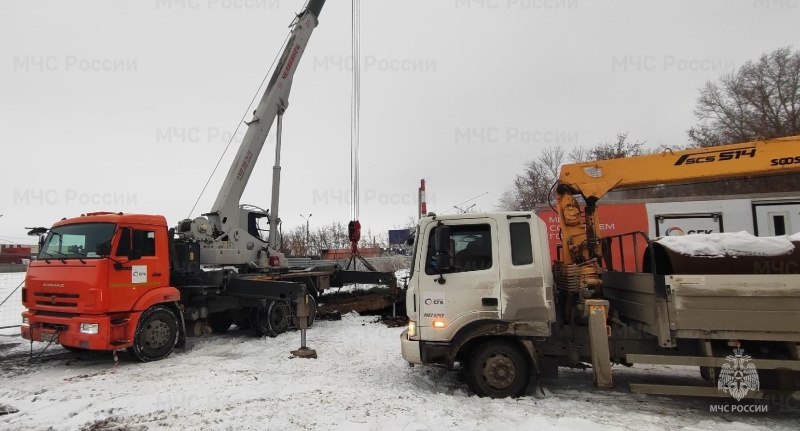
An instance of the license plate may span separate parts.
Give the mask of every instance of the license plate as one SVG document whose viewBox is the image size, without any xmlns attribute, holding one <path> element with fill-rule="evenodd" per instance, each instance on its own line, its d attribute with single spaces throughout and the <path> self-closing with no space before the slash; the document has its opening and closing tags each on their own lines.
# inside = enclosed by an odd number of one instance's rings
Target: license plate
<svg viewBox="0 0 800 431">
<path fill-rule="evenodd" d="M 57 334 L 53 333 L 41 333 L 41 341 L 44 342 L 51 342 L 55 344 L 58 344 L 58 338 Z"/>
</svg>

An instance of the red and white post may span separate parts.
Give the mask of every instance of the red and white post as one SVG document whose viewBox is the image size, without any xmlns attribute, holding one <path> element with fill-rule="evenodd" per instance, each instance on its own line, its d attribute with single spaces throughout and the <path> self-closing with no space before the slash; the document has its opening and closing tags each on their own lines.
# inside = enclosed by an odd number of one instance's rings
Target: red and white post
<svg viewBox="0 0 800 431">
<path fill-rule="evenodd" d="M 419 205 L 418 203 L 419 211 L 419 217 L 421 218 L 426 216 L 427 214 L 426 198 L 425 191 L 425 180 L 421 178 L 421 183 L 419 189 Z"/>
</svg>

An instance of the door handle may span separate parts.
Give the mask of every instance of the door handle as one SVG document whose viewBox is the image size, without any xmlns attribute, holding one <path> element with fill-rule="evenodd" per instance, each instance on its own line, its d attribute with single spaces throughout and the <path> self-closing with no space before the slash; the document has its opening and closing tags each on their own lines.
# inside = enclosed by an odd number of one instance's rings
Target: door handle
<svg viewBox="0 0 800 431">
<path fill-rule="evenodd" d="M 498 304 L 498 299 L 496 298 L 482 298 L 482 306 L 488 307 L 489 306 L 495 306 L 495 308 Z"/>
</svg>

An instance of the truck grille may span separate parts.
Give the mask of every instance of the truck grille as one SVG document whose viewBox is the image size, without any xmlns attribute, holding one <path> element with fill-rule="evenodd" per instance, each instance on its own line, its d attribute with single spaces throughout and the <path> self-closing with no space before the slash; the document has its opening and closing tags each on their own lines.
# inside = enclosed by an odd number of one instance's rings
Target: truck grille
<svg viewBox="0 0 800 431">
<path fill-rule="evenodd" d="M 80 296 L 79 294 L 65 293 L 56 293 L 38 292 L 34 294 L 37 305 L 55 307 L 77 307 L 77 300 Z"/>
<path fill-rule="evenodd" d="M 40 317 L 44 316 L 47 317 L 70 318 L 78 316 L 80 314 L 74 313 L 57 312 L 51 311 L 37 310 L 35 316 Z"/>
</svg>

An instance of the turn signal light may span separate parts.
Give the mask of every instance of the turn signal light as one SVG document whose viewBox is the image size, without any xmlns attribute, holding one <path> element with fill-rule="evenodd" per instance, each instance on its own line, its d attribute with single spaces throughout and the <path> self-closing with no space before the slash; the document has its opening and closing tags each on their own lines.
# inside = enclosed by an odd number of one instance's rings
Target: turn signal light
<svg viewBox="0 0 800 431">
<path fill-rule="evenodd" d="M 442 321 L 434 321 L 433 324 L 434 327 L 437 328 L 443 328 L 445 327 L 445 323 Z"/>
</svg>

